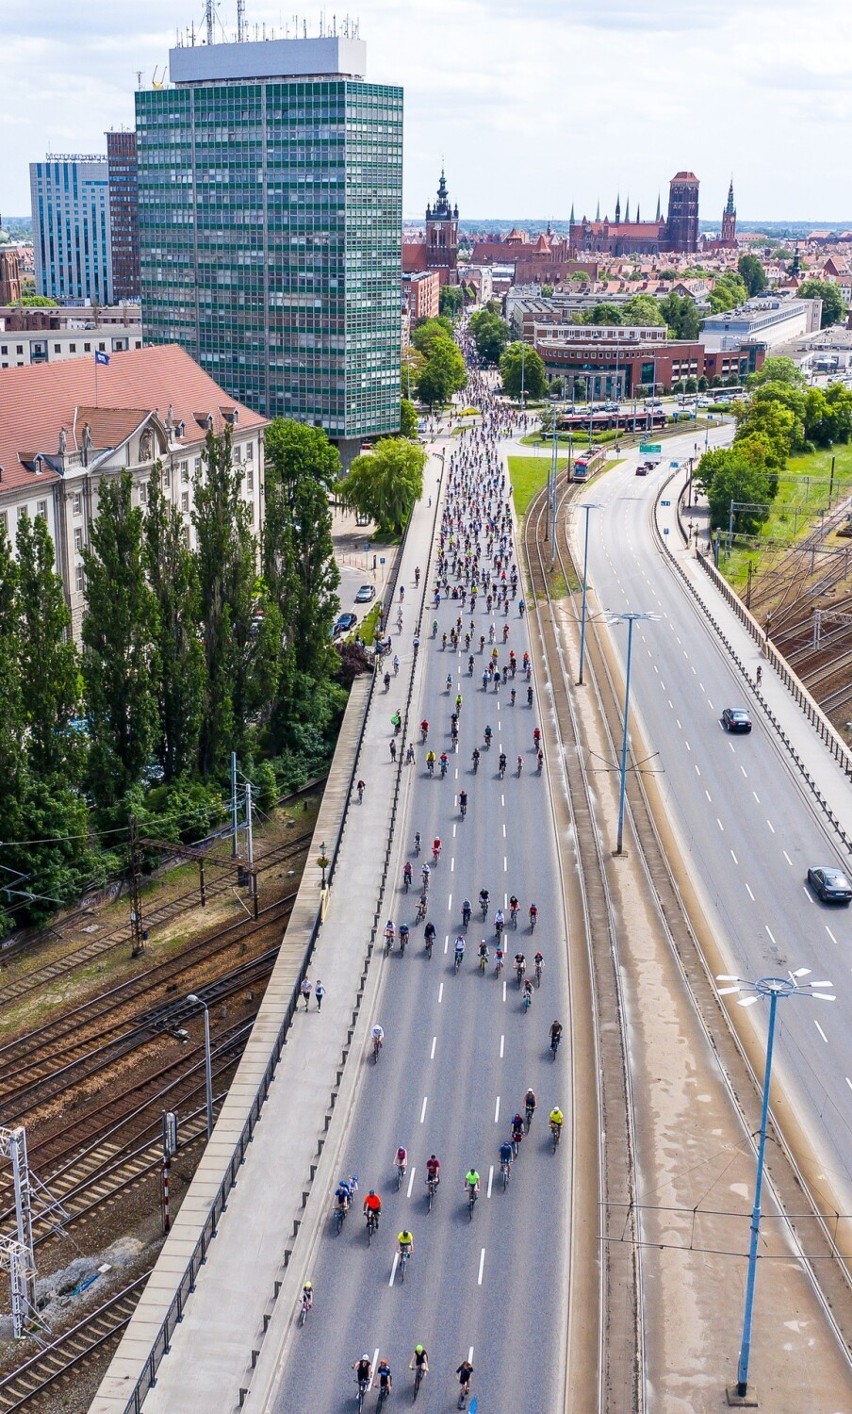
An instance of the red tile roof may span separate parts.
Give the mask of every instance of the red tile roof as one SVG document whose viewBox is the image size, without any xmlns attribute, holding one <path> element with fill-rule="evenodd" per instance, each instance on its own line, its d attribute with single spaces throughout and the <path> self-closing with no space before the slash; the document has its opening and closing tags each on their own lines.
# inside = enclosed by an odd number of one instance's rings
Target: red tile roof
<svg viewBox="0 0 852 1414">
<path fill-rule="evenodd" d="M 266 419 L 231 398 L 178 345 L 164 345 L 111 354 L 109 364 L 96 367 L 93 357 L 76 358 L 57 363 L 5 369 L 0 372 L 0 462 L 3 488 L 40 484 L 56 479 L 46 467 L 38 478 L 21 464 L 23 456 L 54 455 L 58 450 L 60 429 L 65 428 L 68 452 L 81 449 L 84 423 L 89 422 L 96 448 L 120 445 L 150 413 L 156 411 L 164 422 L 171 406 L 174 425 L 184 422 L 184 436 L 176 442 L 186 445 L 202 440 L 207 430 L 197 420 L 212 415 L 214 432 L 221 433 L 227 424 L 224 413 L 238 410 L 238 428 L 264 427 Z"/>
</svg>

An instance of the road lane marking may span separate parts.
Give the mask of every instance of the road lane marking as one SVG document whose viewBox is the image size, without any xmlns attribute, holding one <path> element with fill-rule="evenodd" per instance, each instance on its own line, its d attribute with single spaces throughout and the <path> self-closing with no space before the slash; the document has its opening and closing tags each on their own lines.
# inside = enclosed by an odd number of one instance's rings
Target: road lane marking
<svg viewBox="0 0 852 1414">
<path fill-rule="evenodd" d="M 691 747 L 688 741 L 688 740 L 685 739 L 685 745 L 687 750 L 691 752 Z"/>
<path fill-rule="evenodd" d="M 707 799 L 708 803 L 712 803 L 712 798 L 708 790 L 705 787 L 705 795 Z"/>
<path fill-rule="evenodd" d="M 394 1283 L 399 1257 L 399 1253 L 395 1251 L 389 1282 L 389 1287 L 392 1287 Z M 378 1349 L 374 1352 L 373 1363 L 374 1368 L 378 1355 Z"/>
<path fill-rule="evenodd" d="M 682 725 L 679 718 L 676 717 L 676 724 L 678 728 L 682 730 Z"/>
<path fill-rule="evenodd" d="M 501 1059 L 504 1058 L 504 1043 L 505 1037 L 501 1034 L 500 1041 L 499 1055 Z"/>
<path fill-rule="evenodd" d="M 447 908 L 449 912 L 452 906 L 452 902 L 453 896 L 451 892 L 448 896 Z"/>
<path fill-rule="evenodd" d="M 505 977 L 504 976 L 502 985 L 503 993 L 502 1001 L 505 1003 L 507 999 L 507 986 Z"/>
<path fill-rule="evenodd" d="M 824 1042 L 828 1045 L 828 1039 L 826 1035 L 818 1021 L 814 1020 L 814 1024 Z"/>
<path fill-rule="evenodd" d="M 767 818 L 766 822 L 769 828 L 773 835 L 776 833 L 771 821 Z"/>
<path fill-rule="evenodd" d="M 781 850 L 788 864 L 792 867 L 792 861 L 786 851 L 787 850 Z"/>
<path fill-rule="evenodd" d="M 736 865 L 738 865 L 738 859 L 733 849 L 730 849 L 730 853 L 733 860 Z"/>
<path fill-rule="evenodd" d="M 468 1361 L 472 1366 L 473 1362 L 473 1358 L 474 1346 L 470 1346 L 468 1354 Z M 378 1351 L 375 1353 L 378 1354 Z"/>
<path fill-rule="evenodd" d="M 508 872 L 508 863 L 507 858 L 508 857 L 504 856 L 504 872 Z"/>
<path fill-rule="evenodd" d="M 748 778 L 748 774 L 744 767 L 741 764 L 740 767 L 741 772 L 746 779 Z"/>
<path fill-rule="evenodd" d="M 765 925 L 765 929 L 774 947 L 778 947 L 776 941 L 768 925 Z"/>
<path fill-rule="evenodd" d="M 803 892 L 810 903 L 814 903 L 814 900 L 809 889 L 806 885 L 802 885 Z"/>
<path fill-rule="evenodd" d="M 701 771 L 699 766 L 696 762 L 695 764 L 695 768 L 696 772 L 699 776 L 700 778 L 701 774 Z"/>
<path fill-rule="evenodd" d="M 454 857 L 452 857 L 450 861 L 450 872 L 454 872 Z"/>
<path fill-rule="evenodd" d="M 428 1099 L 428 1096 L 424 1096 L 421 1110 L 420 1123 L 424 1123 Z"/>
<path fill-rule="evenodd" d="M 756 791 L 753 791 L 752 793 L 755 800 L 759 805 L 760 801 Z"/>
<path fill-rule="evenodd" d="M 439 1005 L 442 1001 L 444 985 L 442 981 L 439 985 L 438 1001 Z"/>
<path fill-rule="evenodd" d="M 755 897 L 750 888 L 746 882 L 745 887 L 752 901 L 755 901 Z"/>
<path fill-rule="evenodd" d="M 412 1194 L 414 1181 L 414 1176 L 416 1171 L 416 1167 L 412 1165 L 410 1172 L 408 1187 L 406 1196 L 410 1199 Z"/>
<path fill-rule="evenodd" d="M 456 838 L 457 823 L 453 823 L 452 830 L 452 838 Z M 456 803 L 457 805 L 457 800 Z"/>
<path fill-rule="evenodd" d="M 485 1254 L 485 1248 L 481 1248 L 481 1252 L 478 1277 L 478 1285 L 481 1286 L 483 1281 L 483 1277 Z"/>
<path fill-rule="evenodd" d="M 504 821 L 502 827 L 503 838 L 505 839 L 506 837 L 506 825 Z"/>
<path fill-rule="evenodd" d="M 501 792 L 500 800 L 501 802 L 501 808 L 505 808 L 505 797 L 503 792 Z"/>
<path fill-rule="evenodd" d="M 826 931 L 828 935 L 833 943 L 837 944 L 837 940 L 830 928 L 826 924 Z"/>
<path fill-rule="evenodd" d="M 719 827 L 720 831 L 724 832 L 724 827 L 719 817 L 717 817 L 717 823 Z"/>
<path fill-rule="evenodd" d="M 499 1122 L 500 1102 L 500 1096 L 497 1096 L 496 1100 L 495 1109 L 495 1113 L 494 1122 L 495 1124 Z"/>
<path fill-rule="evenodd" d="M 437 1037 L 435 1035 L 432 1040 L 431 1050 L 430 1055 L 430 1060 L 434 1060 L 435 1057 Z"/>
<path fill-rule="evenodd" d="M 492 1164 L 489 1168 L 489 1173 L 487 1185 L 486 1196 L 490 1197 L 492 1193 L 492 1188 L 494 1168 Z"/>
</svg>

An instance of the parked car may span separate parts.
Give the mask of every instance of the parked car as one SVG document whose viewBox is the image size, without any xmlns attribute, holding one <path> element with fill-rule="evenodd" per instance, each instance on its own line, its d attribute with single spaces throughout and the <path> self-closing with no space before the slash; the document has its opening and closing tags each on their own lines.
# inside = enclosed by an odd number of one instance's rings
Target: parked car
<svg viewBox="0 0 852 1414">
<path fill-rule="evenodd" d="M 745 709 L 726 707 L 722 714 L 722 724 L 726 731 L 730 732 L 749 733 L 752 729 L 752 722 L 749 714 Z"/>
<path fill-rule="evenodd" d="M 335 638 L 351 631 L 357 623 L 357 615 L 353 613 L 344 613 L 338 617 L 332 630 L 332 637 Z"/>
<path fill-rule="evenodd" d="M 842 870 L 828 866 L 816 866 L 808 868 L 807 875 L 808 884 L 822 901 L 828 903 L 838 903 L 847 907 L 852 901 L 852 885 Z"/>
<path fill-rule="evenodd" d="M 355 603 L 360 604 L 369 602 L 375 597 L 376 591 L 375 587 L 371 584 L 364 584 L 358 590 L 355 597 Z"/>
</svg>

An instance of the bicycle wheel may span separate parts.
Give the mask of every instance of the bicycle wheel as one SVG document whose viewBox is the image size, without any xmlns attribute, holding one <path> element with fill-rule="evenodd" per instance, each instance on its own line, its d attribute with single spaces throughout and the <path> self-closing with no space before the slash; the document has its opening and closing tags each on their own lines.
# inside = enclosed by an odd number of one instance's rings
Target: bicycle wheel
<svg viewBox="0 0 852 1414">
<path fill-rule="evenodd" d="M 505 1192 L 509 1181 L 509 1171 L 508 1167 L 505 1163 L 501 1165 L 501 1171 L 503 1191 Z"/>
<path fill-rule="evenodd" d="M 417 1366 L 415 1371 L 414 1386 L 414 1399 L 416 1401 L 423 1375 L 423 1371 L 421 1366 Z"/>
<path fill-rule="evenodd" d="M 342 1228 L 345 1216 L 344 1210 L 339 1206 L 336 1211 L 336 1230 L 339 1235 Z"/>
<path fill-rule="evenodd" d="M 299 1321 L 299 1325 L 302 1326 L 305 1324 L 307 1315 L 307 1308 L 306 1303 L 302 1302 L 300 1313 Z"/>
<path fill-rule="evenodd" d="M 405 1251 L 401 1256 L 400 1269 L 401 1267 L 401 1281 L 404 1285 L 406 1268 L 408 1260 L 408 1254 Z"/>
</svg>

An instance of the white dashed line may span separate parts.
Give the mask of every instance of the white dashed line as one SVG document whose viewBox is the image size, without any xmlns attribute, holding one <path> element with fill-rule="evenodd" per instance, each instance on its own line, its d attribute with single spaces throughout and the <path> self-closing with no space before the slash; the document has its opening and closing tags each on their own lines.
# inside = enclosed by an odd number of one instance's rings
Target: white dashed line
<svg viewBox="0 0 852 1414">
<path fill-rule="evenodd" d="M 428 1096 L 424 1096 L 421 1110 L 420 1123 L 423 1124 L 425 1119 L 426 1110 L 427 1108 Z"/>
<path fill-rule="evenodd" d="M 500 1042 L 499 1055 L 501 1059 L 504 1058 L 504 1043 L 505 1039 L 504 1035 L 501 1035 Z"/>
<path fill-rule="evenodd" d="M 781 850 L 788 864 L 792 867 L 792 861 L 786 851 L 787 850 Z"/>
<path fill-rule="evenodd" d="M 773 835 L 776 833 L 772 824 L 768 817 L 766 822 L 769 828 Z"/>
<path fill-rule="evenodd" d="M 733 849 L 731 849 L 730 852 L 732 858 L 735 864 L 738 865 L 738 860 L 736 855 Z"/>
<path fill-rule="evenodd" d="M 495 1124 L 499 1122 L 500 1102 L 500 1096 L 496 1097 L 495 1112 L 494 1122 Z"/>
<path fill-rule="evenodd" d="M 746 882 L 745 887 L 751 900 L 755 902 L 755 897 L 748 884 Z"/>
<path fill-rule="evenodd" d="M 478 1285 L 481 1286 L 483 1282 L 483 1278 L 485 1255 L 485 1248 L 481 1248 L 481 1252 L 478 1279 Z M 489 1181 L 489 1187 L 490 1185 L 490 1179 Z"/>
<path fill-rule="evenodd" d="M 826 924 L 826 931 L 828 935 L 833 943 L 837 944 L 837 940 L 830 928 Z"/>
<path fill-rule="evenodd" d="M 814 1020 L 814 1024 L 824 1042 L 828 1045 L 828 1039 L 826 1035 L 818 1021 Z"/>
<path fill-rule="evenodd" d="M 434 1060 L 435 1056 L 436 1048 L 437 1037 L 433 1037 L 432 1042 L 430 1054 L 430 1060 Z"/>
</svg>

